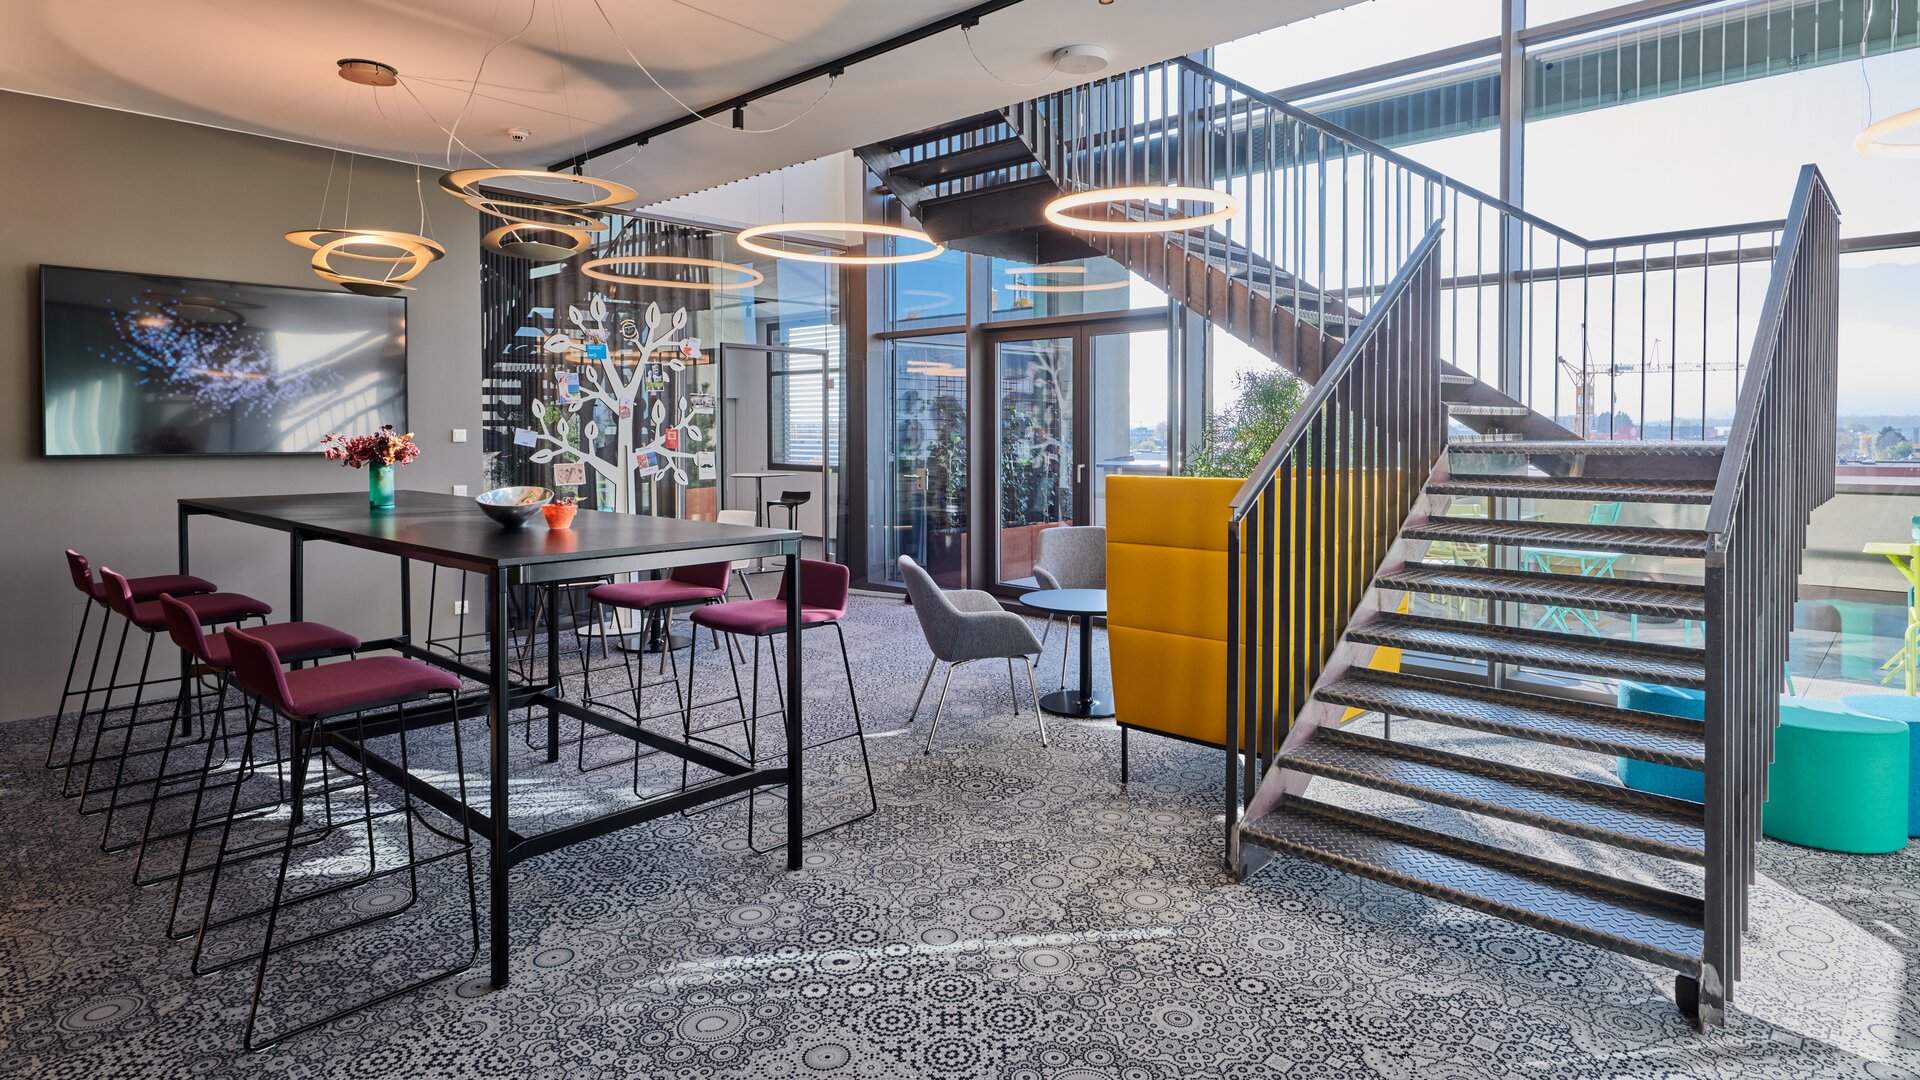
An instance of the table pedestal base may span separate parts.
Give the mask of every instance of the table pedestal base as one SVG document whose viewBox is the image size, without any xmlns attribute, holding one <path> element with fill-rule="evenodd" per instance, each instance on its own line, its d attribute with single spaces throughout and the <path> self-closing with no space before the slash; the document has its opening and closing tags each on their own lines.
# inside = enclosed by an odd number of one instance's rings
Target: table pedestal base
<svg viewBox="0 0 1920 1080">
<path fill-rule="evenodd" d="M 1097 692 L 1091 696 L 1082 695 L 1078 690 L 1061 690 L 1040 697 L 1040 707 L 1052 715 L 1074 718 L 1110 718 L 1115 715 L 1110 693 Z"/>
</svg>

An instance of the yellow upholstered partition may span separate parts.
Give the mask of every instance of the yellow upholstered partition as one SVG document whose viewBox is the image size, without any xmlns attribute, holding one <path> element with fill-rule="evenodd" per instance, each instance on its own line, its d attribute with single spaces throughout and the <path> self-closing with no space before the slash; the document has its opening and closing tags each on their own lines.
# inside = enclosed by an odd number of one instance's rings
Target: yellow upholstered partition
<svg viewBox="0 0 1920 1080">
<path fill-rule="evenodd" d="M 1226 702 L 1226 607 L 1228 503 L 1242 484 L 1236 479 L 1115 476 L 1106 478 L 1108 629 L 1116 720 L 1122 724 L 1213 745 L 1224 745 Z M 1397 671 L 1398 650 L 1377 650 L 1369 667 Z"/>
</svg>

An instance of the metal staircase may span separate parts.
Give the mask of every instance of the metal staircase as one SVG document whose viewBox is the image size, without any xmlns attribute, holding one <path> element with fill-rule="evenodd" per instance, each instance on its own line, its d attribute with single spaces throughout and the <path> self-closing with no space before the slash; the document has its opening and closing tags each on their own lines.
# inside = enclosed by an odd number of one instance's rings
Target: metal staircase
<svg viewBox="0 0 1920 1080">
<path fill-rule="evenodd" d="M 860 151 L 880 180 L 937 240 L 1026 262 L 1106 254 L 1314 385 L 1301 411 L 1233 501 L 1227 536 L 1226 852 L 1242 877 L 1277 857 L 1301 858 L 1625 954 L 1676 972 L 1675 1001 L 1697 1027 L 1723 1023 L 1735 978 L 1807 516 L 1833 491 L 1838 213 L 1816 169 L 1805 169 L 1785 220 L 1593 241 L 1501 202 L 1191 61 L 1179 58 Z M 1056 192 L 1170 182 L 1235 193 L 1245 212 L 1217 229 L 1096 238 L 1055 231 L 1037 210 Z M 1704 804 L 1648 794 L 1605 780 L 1616 757 L 1704 772 Z M 1704 721 L 1633 711 L 1609 703 L 1621 679 L 1704 691 Z M 1618 853 L 1571 863 L 1534 832 Z M 1683 624 L 1682 642 L 1638 641 L 1640 621 Z M 1137 222 L 1162 211 L 1116 202 L 1109 216 Z M 1369 668 L 1378 649 L 1402 650 L 1401 671 Z M 1638 524 L 1582 511 L 1631 505 Z M 1765 297 L 1742 295 L 1757 267 L 1767 269 Z M 1471 757 L 1443 745 L 1463 731 L 1475 738 Z"/>
</svg>

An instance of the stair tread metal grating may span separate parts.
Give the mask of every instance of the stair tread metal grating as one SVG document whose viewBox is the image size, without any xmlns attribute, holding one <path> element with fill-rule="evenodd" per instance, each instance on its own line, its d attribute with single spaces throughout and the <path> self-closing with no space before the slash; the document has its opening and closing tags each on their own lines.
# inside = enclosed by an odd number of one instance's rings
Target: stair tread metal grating
<svg viewBox="0 0 1920 1080">
<path fill-rule="evenodd" d="M 1660 480 L 1483 475 L 1454 473 L 1448 480 L 1429 484 L 1429 494 L 1572 500 L 1604 502 L 1639 502 L 1702 505 L 1712 502 L 1713 487 L 1712 483 L 1677 480 Z"/>
<path fill-rule="evenodd" d="M 1703 942 L 1703 906 L 1698 899 L 1596 874 L 1297 797 L 1288 797 L 1272 812 L 1242 827 L 1241 838 L 1267 850 L 1307 859 L 1393 886 L 1634 957 L 1688 974 L 1698 973 Z"/>
<path fill-rule="evenodd" d="M 1656 456 L 1719 456 L 1724 453 L 1726 443 L 1721 441 L 1699 440 L 1530 440 L 1502 447 L 1502 451 L 1535 455 L 1633 455 Z M 1450 449 L 1456 452 L 1487 451 L 1487 447 L 1468 441 L 1450 444 Z"/>
<path fill-rule="evenodd" d="M 1423 523 L 1407 527 L 1401 534 L 1408 539 L 1475 544 L 1514 545 L 1545 549 L 1560 549 L 1687 558 L 1704 558 L 1708 545 L 1704 532 L 1693 530 L 1538 521 L 1509 521 L 1443 516 L 1436 516 Z"/>
<path fill-rule="evenodd" d="M 1533 411 L 1523 405 L 1504 405 L 1445 401 L 1449 414 L 1456 416 L 1480 416 L 1493 417 L 1524 416 Z"/>
<path fill-rule="evenodd" d="M 1323 729 L 1281 759 L 1280 765 L 1318 776 L 1653 855 L 1698 864 L 1704 861 L 1703 809 L 1700 804 L 1671 799 L 1634 790 L 1411 745 L 1335 729 Z"/>
<path fill-rule="evenodd" d="M 1611 756 L 1624 757 L 1682 768 L 1702 769 L 1705 762 L 1704 728 L 1701 722 L 1600 704 L 1549 697 L 1399 673 L 1358 669 L 1316 690 L 1315 698 L 1324 702 Z"/>
<path fill-rule="evenodd" d="M 1704 620 L 1705 611 L 1705 589 L 1694 585 L 1426 563 L 1413 563 L 1380 576 L 1376 583 L 1381 587 L 1409 592 L 1438 594 L 1514 603 L 1554 606 L 1681 619 Z"/>
<path fill-rule="evenodd" d="M 1706 681 L 1704 653 L 1698 649 L 1610 639 L 1390 613 L 1385 613 L 1349 629 L 1348 638 L 1360 643 L 1548 669 L 1646 681 L 1703 689 Z"/>
</svg>

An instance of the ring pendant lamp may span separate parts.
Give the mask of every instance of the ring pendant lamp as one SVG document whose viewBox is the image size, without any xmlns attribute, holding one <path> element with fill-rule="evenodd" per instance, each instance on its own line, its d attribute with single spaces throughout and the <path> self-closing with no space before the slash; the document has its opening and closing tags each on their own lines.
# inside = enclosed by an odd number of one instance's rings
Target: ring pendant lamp
<svg viewBox="0 0 1920 1080">
<path fill-rule="evenodd" d="M 739 291 L 762 283 L 765 279 L 764 274 L 748 266 L 710 259 L 690 257 L 629 255 L 595 258 L 581 264 L 580 271 L 585 276 L 615 284 L 719 292 Z M 609 272 L 605 266 L 663 265 L 696 267 L 739 274 L 738 280 L 683 281 Z"/>
<path fill-rule="evenodd" d="M 1104 234 L 1147 234 L 1176 232 L 1205 227 L 1230 220 L 1239 214 L 1241 206 L 1238 196 L 1217 189 L 1187 186 L 1140 185 L 1097 189 L 1063 195 L 1047 205 L 1043 214 L 1051 224 L 1074 231 Z M 1090 207 L 1107 206 L 1134 201 L 1172 201 L 1201 203 L 1214 208 L 1204 213 L 1139 220 L 1128 219 L 1092 218 L 1067 212 Z"/>
<path fill-rule="evenodd" d="M 1886 142 L 1885 137 L 1906 128 L 1920 127 L 1920 106 L 1881 120 L 1866 127 L 1854 138 L 1854 148 L 1859 152 L 1869 156 L 1893 158 L 1920 157 L 1920 142 Z"/>
<path fill-rule="evenodd" d="M 759 224 L 741 231 L 735 238 L 744 250 L 775 258 L 844 266 L 880 266 L 904 264 L 936 258 L 947 250 L 945 245 L 934 240 L 922 231 L 884 224 L 822 221 Z M 799 232 L 832 232 L 866 236 L 887 236 L 911 240 L 927 245 L 926 249 L 902 254 L 878 255 L 831 254 L 814 251 L 800 251 L 780 245 L 778 238 Z M 773 238 L 774 242 L 763 242 L 761 238 Z"/>
<path fill-rule="evenodd" d="M 345 220 L 345 209 L 341 226 L 292 230 L 283 235 L 289 242 L 312 252 L 309 265 L 320 279 L 360 295 L 391 296 L 412 288 L 405 283 L 419 274 L 428 264 L 446 255 L 443 247 L 426 235 L 398 230 L 357 228 Z M 336 73 L 349 83 L 376 88 L 396 86 L 399 77 L 395 67 L 373 60 L 349 58 L 336 61 Z M 334 263 L 335 258 L 386 264 L 380 273 L 346 273 Z M 351 206 L 352 172 L 349 168 L 344 206 Z M 331 181 L 330 169 L 328 189 L 323 195 L 320 217 L 324 222 Z M 425 212 L 422 206 L 420 229 L 425 230 Z M 419 167 L 416 160 L 416 181 Z"/>
</svg>

